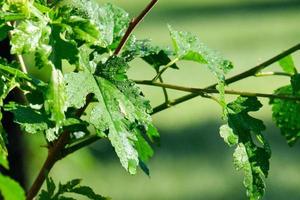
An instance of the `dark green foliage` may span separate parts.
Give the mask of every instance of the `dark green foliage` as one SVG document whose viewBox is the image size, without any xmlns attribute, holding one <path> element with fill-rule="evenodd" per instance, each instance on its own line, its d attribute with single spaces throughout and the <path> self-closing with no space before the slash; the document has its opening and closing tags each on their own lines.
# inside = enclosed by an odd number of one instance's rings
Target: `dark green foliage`
<svg viewBox="0 0 300 200">
<path fill-rule="evenodd" d="M 255 97 L 248 98 L 244 97 L 240 97 L 235 101 L 229 104 L 228 105 L 228 124 L 221 127 L 220 132 L 221 136 L 224 138 L 225 142 L 232 146 L 237 145 L 233 156 L 235 168 L 244 172 L 244 184 L 247 190 L 247 194 L 250 199 L 260 199 L 263 195 L 265 191 L 265 187 L 264 178 L 268 177 L 269 165 L 269 160 L 271 156 L 269 145 L 262 134 L 265 129 L 265 127 L 262 121 L 252 117 L 247 113 L 257 111 L 263 106 Z"/>
<path fill-rule="evenodd" d="M 161 66 L 166 66 L 169 62 L 170 64 L 171 60 L 166 52 L 167 51 L 161 50 L 155 53 L 152 53 L 144 57 L 141 58 L 150 65 L 154 67 L 158 72 Z M 170 66 L 170 67 L 175 69 L 179 69 L 176 64 L 177 63 L 175 63 Z"/>
<path fill-rule="evenodd" d="M 300 111 L 300 103 L 297 101 L 274 99 L 269 102 L 272 106 L 273 118 L 277 126 L 281 130 L 281 134 L 285 137 L 289 145 L 294 145 L 300 136 L 300 119 L 298 115 Z M 291 86 L 285 86 L 280 88 L 275 91 L 275 94 L 293 94 L 293 90 Z M 300 96 L 299 92 L 298 91 L 295 95 Z"/>
<path fill-rule="evenodd" d="M 68 60 L 70 64 L 75 64 L 78 62 L 79 58 L 78 56 L 79 52 L 75 41 L 71 39 L 71 40 L 65 39 L 67 38 L 62 38 L 61 32 L 62 33 L 66 31 L 66 30 L 60 26 L 56 25 L 52 25 L 51 30 L 52 28 L 52 32 L 50 38 L 50 43 L 52 47 L 52 52 L 51 50 L 50 58 L 54 65 L 57 69 L 61 69 L 62 67 L 62 59 L 64 59 Z M 63 52 L 65 53 L 60 53 Z"/>
<path fill-rule="evenodd" d="M 126 62 L 130 62 L 132 60 L 136 58 L 141 58 L 150 65 L 153 66 L 156 71 L 159 71 L 161 67 L 166 65 L 171 62 L 171 60 L 168 56 L 173 56 L 174 54 L 172 51 L 160 48 L 160 47 L 152 45 L 150 40 L 137 40 L 135 36 L 132 36 L 129 41 L 127 46 L 126 46 L 124 51 L 122 55 L 124 58 Z M 179 69 L 175 63 L 170 66 L 170 67 L 175 69 Z"/>
<path fill-rule="evenodd" d="M 7 37 L 8 36 L 8 32 L 13 29 L 12 28 L 12 27 L 9 26 L 5 24 L 0 22 L 0 41 L 1 41 Z"/>
<path fill-rule="evenodd" d="M 90 187 L 86 186 L 81 186 L 80 184 L 81 180 L 79 179 L 75 179 L 68 182 L 64 184 L 59 183 L 58 187 L 57 188 L 54 182 L 51 178 L 47 178 L 47 190 L 42 190 L 40 194 L 38 199 L 41 200 L 76 200 L 72 197 L 68 197 L 68 194 L 75 194 L 83 196 L 91 200 L 108 200 L 111 198 L 104 197 L 95 193 Z"/>
<path fill-rule="evenodd" d="M 291 79 L 291 84 L 293 91 L 294 94 L 298 93 L 300 90 L 300 74 L 296 74 L 292 76 Z"/>
<path fill-rule="evenodd" d="M 27 133 L 35 134 L 36 133 L 40 133 L 47 130 L 51 123 L 50 121 L 44 113 L 42 113 L 38 110 L 33 109 L 27 106 L 19 105 L 15 103 L 12 103 L 5 105 L 4 109 L 13 113 L 14 114 L 15 122 L 16 122 L 22 126 Z"/>
</svg>

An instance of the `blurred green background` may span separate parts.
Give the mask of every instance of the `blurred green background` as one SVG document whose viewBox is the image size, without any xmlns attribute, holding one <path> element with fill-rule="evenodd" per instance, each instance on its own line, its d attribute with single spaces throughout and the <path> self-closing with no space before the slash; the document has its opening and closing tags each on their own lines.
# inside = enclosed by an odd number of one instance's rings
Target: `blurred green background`
<svg viewBox="0 0 300 200">
<path fill-rule="evenodd" d="M 150 162 L 151 178 L 147 177 L 141 171 L 135 176 L 128 175 L 122 167 L 112 149 L 107 142 L 101 141 L 89 148 L 81 151 L 58 163 L 51 174 L 55 180 L 64 182 L 73 178 L 83 178 L 83 183 L 91 186 L 101 194 L 110 196 L 115 200 L 216 200 L 225 200 L 246 199 L 245 192 L 242 183 L 242 173 L 234 171 L 232 160 L 233 150 L 227 147 L 219 136 L 218 129 L 221 123 L 221 110 L 215 103 L 205 99 L 197 98 L 188 102 L 153 116 L 155 124 L 159 129 L 161 134 L 161 147 L 156 147 L 155 156 Z M 166 46 L 171 44 L 166 24 L 171 24 L 175 29 L 190 31 L 196 34 L 210 47 L 219 51 L 227 58 L 234 62 L 235 68 L 229 76 L 250 68 L 292 46 L 300 41 L 300 0 L 194 0 L 160 0 L 156 7 L 136 30 L 135 34 L 140 38 L 152 38 L 154 43 Z M 293 148 L 288 147 L 271 120 L 270 108 L 267 100 L 263 100 L 264 108 L 254 115 L 265 120 L 267 126 L 266 137 L 270 140 L 273 151 L 271 162 L 270 176 L 267 181 L 267 189 L 265 199 L 279 200 L 283 199 L 294 200 L 300 199 L 300 145 L 298 144 Z M 170 70 L 164 76 L 165 82 L 197 87 L 203 87 L 216 81 L 204 66 L 186 62 L 180 62 L 180 71 Z M 286 84 L 290 81 L 285 77 L 250 78 L 228 88 L 250 91 L 271 92 L 278 87 Z M 30 183 L 36 175 L 45 157 L 46 150 L 42 150 L 37 155 L 36 146 L 28 150 L 28 159 L 26 163 Z M 100 3 L 109 2 L 119 5 L 127 10 L 134 16 L 149 2 L 145 0 L 119 0 L 103 1 L 99 0 Z M 136 79 L 150 79 L 155 73 L 141 61 L 131 63 L 130 77 Z M 163 102 L 163 97 L 160 89 L 148 87 L 142 87 L 145 94 L 151 101 L 153 106 Z M 27 142 L 42 145 L 43 141 L 38 137 L 28 137 Z M 170 91 L 173 99 L 185 93 Z M 298 52 L 294 57 L 298 65 L 300 57 Z M 270 69 L 280 70 L 275 63 Z"/>
</svg>

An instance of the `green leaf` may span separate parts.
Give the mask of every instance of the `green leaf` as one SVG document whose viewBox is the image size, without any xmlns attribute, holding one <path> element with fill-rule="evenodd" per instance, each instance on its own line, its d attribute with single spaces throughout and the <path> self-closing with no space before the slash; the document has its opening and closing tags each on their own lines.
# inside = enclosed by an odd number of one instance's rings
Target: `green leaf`
<svg viewBox="0 0 300 200">
<path fill-rule="evenodd" d="M 200 44 L 201 44 L 199 39 L 190 33 L 186 32 L 182 32 L 176 31 L 170 26 L 169 25 L 169 29 L 173 44 L 176 55 L 180 58 L 184 60 L 190 60 L 198 62 L 202 64 L 207 64 L 207 61 L 203 56 L 200 50 Z"/>
<path fill-rule="evenodd" d="M 140 40 L 137 39 L 136 36 L 132 35 L 133 36 L 130 36 L 126 44 L 123 49 L 122 56 L 125 60 L 127 62 L 129 62 L 138 57 L 142 58 L 143 57 L 150 55 L 152 53 L 156 53 L 160 50 L 159 48 L 154 46 L 151 44 L 151 40 L 148 39 Z"/>
<path fill-rule="evenodd" d="M 108 138 L 114 147 L 123 167 L 133 174 L 134 174 L 139 163 L 139 158 L 143 152 L 138 152 L 136 148 L 137 142 L 140 142 L 136 131 L 142 129 L 149 133 L 153 134 L 153 137 L 157 137 L 158 133 L 154 131 L 155 129 L 151 125 L 151 132 L 148 131 L 151 124 L 151 118 L 147 111 L 146 103 L 138 99 L 141 93 L 136 91 L 136 86 L 129 81 L 125 73 L 126 70 L 120 64 L 125 64 L 116 58 L 115 59 L 108 61 L 105 66 L 98 66 L 103 69 L 97 73 L 102 77 L 94 77 L 89 71 L 68 74 L 65 76 L 67 95 L 67 102 L 68 106 L 80 107 L 84 106 L 86 95 L 90 93 L 94 93 L 97 102 L 91 104 L 91 111 L 86 120 L 96 128 L 98 134 L 108 131 Z M 80 98 L 73 100 L 75 96 Z M 117 68 L 118 65 L 120 69 Z"/>
<path fill-rule="evenodd" d="M 141 58 L 150 65 L 153 66 L 156 71 L 159 71 L 161 66 L 165 66 L 171 62 L 171 60 L 166 52 L 162 50 L 161 50 L 157 53 L 152 53 L 144 57 Z M 170 68 L 177 69 L 179 69 L 175 62 L 174 64 L 171 65 Z"/>
<path fill-rule="evenodd" d="M 46 13 L 51 12 L 51 8 L 46 6 L 48 6 L 48 4 L 46 0 L 36 0 L 33 4 L 36 9 L 40 12 L 42 13 Z"/>
<path fill-rule="evenodd" d="M 139 125 L 144 126 L 146 130 L 151 122 L 150 115 L 145 112 L 145 107 L 141 108 L 138 104 L 133 104 L 130 97 L 128 93 L 121 93 L 114 85 L 102 78 L 97 78 L 97 81 L 101 89 L 103 97 L 106 107 L 110 114 L 111 115 L 104 118 L 111 118 L 112 123 L 109 124 L 109 132 L 108 137 L 112 143 L 123 165 L 129 172 L 133 174 L 135 173 L 135 169 L 138 164 L 138 159 L 141 155 L 139 155 L 134 143 L 139 142 L 139 138 L 135 135 L 133 131 L 128 131 L 133 125 L 131 124 L 136 124 L 137 126 L 135 129 L 139 130 Z M 121 121 L 114 121 L 118 119 Z"/>
<path fill-rule="evenodd" d="M 3 74 L 1 78 L 3 79 L 3 77 L 6 81 L 9 81 L 9 83 L 7 82 L 6 83 L 8 87 L 6 87 L 11 89 L 7 90 L 8 91 L 9 91 L 15 87 L 19 87 L 20 85 L 26 81 L 27 82 L 29 82 L 33 85 L 28 87 L 28 85 L 22 89 L 26 88 L 25 90 L 29 89 L 30 90 L 34 88 L 34 87 L 43 88 L 47 84 L 42 81 L 31 76 L 26 74 L 17 68 L 19 67 L 18 63 L 15 62 L 9 63 L 6 61 L 0 58 L 0 73 Z"/>
<path fill-rule="evenodd" d="M 68 183 L 63 184 L 59 183 L 58 190 L 58 192 L 56 193 L 61 194 L 72 191 L 75 187 L 79 185 L 81 181 L 81 179 L 73 179 L 73 180 L 66 182 Z"/>
<path fill-rule="evenodd" d="M 296 143 L 300 136 L 300 118 L 298 117 L 300 112 L 300 103 L 297 101 L 288 100 L 280 99 L 274 99 L 269 102 L 272 106 L 272 115 L 273 119 L 277 126 L 281 130 L 281 134 L 285 137 L 287 141 L 290 146 L 294 145 Z M 289 85 L 290 86 L 285 86 L 280 88 L 275 91 L 275 94 L 280 95 L 293 95 L 293 90 L 291 86 Z M 300 97 L 300 93 L 298 92 L 294 94 L 297 96 Z"/>
<path fill-rule="evenodd" d="M 152 157 L 154 153 L 152 148 L 144 138 L 139 130 L 136 131 L 137 140 L 135 142 L 135 148 L 137 149 L 139 156 L 140 161 L 144 162 L 142 163 L 147 163 L 151 157 Z"/>
<path fill-rule="evenodd" d="M 78 194 L 84 196 L 85 196 L 91 200 L 109 200 L 109 198 L 104 197 L 95 193 L 90 187 L 86 186 L 80 186 L 81 179 L 76 179 L 66 182 L 68 183 L 63 184 L 59 183 L 57 191 L 55 192 L 56 187 L 52 179 L 51 178 L 47 178 L 47 192 L 46 190 L 42 190 L 39 196 L 39 200 L 74 200 L 76 199 L 64 196 L 62 195 L 71 193 L 75 194 Z"/>
<path fill-rule="evenodd" d="M 39 52 L 40 56 L 44 57 L 44 60 L 46 57 L 47 59 L 50 54 L 51 50 L 51 46 L 48 45 L 49 41 L 49 38 L 51 30 L 50 27 L 45 24 L 45 22 L 37 22 L 26 20 L 25 20 L 18 24 L 17 27 L 12 31 L 11 46 L 12 44 L 11 53 L 14 54 L 22 54 Z"/>
<path fill-rule="evenodd" d="M 55 123 L 55 127 L 49 128 L 46 132 L 46 137 L 48 141 L 52 141 L 56 140 L 59 134 L 59 130 L 61 130 L 63 124 L 65 119 L 65 111 L 67 110 L 66 103 L 66 97 L 64 81 L 63 76 L 60 70 L 53 67 L 52 68 L 52 73 L 50 82 L 48 86 L 44 95 L 45 96 L 45 100 L 44 105 L 46 113 L 51 116 L 49 119 Z"/>
<path fill-rule="evenodd" d="M 101 38 L 102 44 L 99 46 L 106 47 L 107 47 L 113 43 L 114 22 L 114 13 L 110 10 L 108 6 L 102 7 L 98 5 L 94 4 L 90 1 L 84 4 L 88 5 L 86 7 L 86 11 L 88 15 L 95 23 L 98 27 L 100 31 Z"/>
<path fill-rule="evenodd" d="M 52 73 L 50 82 L 47 89 L 45 96 L 46 96 L 45 105 L 45 109 L 47 113 L 51 115 L 51 120 L 53 120 L 56 124 L 57 128 L 60 127 L 65 119 L 66 103 L 66 97 L 64 81 L 63 76 L 60 70 L 56 69 L 53 66 L 52 71 Z"/>
<path fill-rule="evenodd" d="M 296 69 L 293 59 L 291 55 L 289 55 L 285 57 L 279 61 L 279 64 L 281 68 L 282 68 L 284 72 L 291 74 L 295 74 L 296 73 Z"/>
<path fill-rule="evenodd" d="M 200 39 L 188 32 L 174 30 L 170 25 L 169 29 L 173 44 L 176 55 L 179 59 L 185 60 L 189 60 L 208 65 L 208 67 L 211 71 L 218 79 L 223 80 L 226 73 L 234 67 L 231 62 L 223 58 L 220 54 L 215 51 L 210 49 L 200 41 Z"/>
<path fill-rule="evenodd" d="M 0 22 L 0 41 L 4 40 L 8 35 L 8 33 L 11 29 L 12 31 L 12 27 L 5 24 L 1 24 Z"/>
<path fill-rule="evenodd" d="M 2 15 L 6 16 L 9 18 L 5 20 L 12 21 L 22 19 L 23 19 L 30 16 L 31 9 L 31 2 L 26 0 L 10 0 L 2 2 L 4 3 L 1 6 L 1 11 L 0 15 L 2 20 Z M 21 18 L 15 18 L 15 16 L 24 16 Z"/>
<path fill-rule="evenodd" d="M 73 188 L 71 192 L 74 193 L 79 194 L 85 196 L 91 200 L 108 200 L 108 198 L 107 198 L 95 193 L 90 187 L 86 186 L 78 186 L 80 187 Z"/>
<path fill-rule="evenodd" d="M 51 197 L 49 193 L 46 192 L 48 191 L 42 190 L 40 194 L 39 195 L 38 200 L 51 200 Z"/>
<path fill-rule="evenodd" d="M 108 137 L 114 147 L 116 152 L 120 159 L 122 166 L 132 174 L 136 174 L 136 168 L 139 162 L 138 159 L 138 153 L 134 147 L 134 141 L 137 140 L 136 136 L 130 131 L 129 127 L 130 123 L 134 123 L 135 118 L 134 113 L 134 105 L 129 102 L 126 98 L 113 84 L 108 81 L 100 77 L 96 79 L 99 88 L 96 96 L 99 101 L 100 105 L 98 105 L 101 112 L 97 113 L 99 117 L 98 120 L 106 119 L 107 125 L 109 132 Z"/>
<path fill-rule="evenodd" d="M 62 60 L 65 59 L 71 64 L 77 64 L 79 60 L 79 51 L 77 47 L 77 45 L 75 41 L 71 39 L 68 39 L 65 37 L 66 31 L 63 24 L 59 25 L 60 24 L 55 24 L 51 25 L 51 27 L 52 31 L 50 37 L 50 42 L 49 42 L 52 47 L 52 51 L 50 55 L 50 58 L 56 68 L 61 70 L 62 68 Z"/>
<path fill-rule="evenodd" d="M 115 49 L 121 40 L 126 31 L 130 21 L 130 19 L 129 15 L 126 11 L 119 7 L 109 3 L 107 4 L 105 4 L 104 7 L 105 8 L 109 11 L 107 12 L 113 13 L 113 19 L 114 23 L 113 30 L 113 40 L 109 48 L 110 49 Z"/>
<path fill-rule="evenodd" d="M 291 78 L 291 85 L 293 89 L 294 94 L 295 93 L 298 93 L 300 90 L 300 74 L 296 73 L 298 74 L 293 75 Z"/>
<path fill-rule="evenodd" d="M 128 79 L 126 72 L 130 68 L 123 58 L 115 57 L 110 57 L 104 65 L 98 65 L 96 72 L 96 74 L 108 80 L 116 86 L 128 99 L 135 107 L 138 112 L 139 120 L 144 127 L 147 132 L 149 139 L 153 140 L 159 137 L 159 135 L 157 131 L 152 124 L 151 118 L 149 114 L 152 110 L 149 100 L 145 98 L 142 92 L 138 86 L 133 81 Z"/>
<path fill-rule="evenodd" d="M 73 6 L 77 8 L 83 12 L 92 22 L 92 23 L 96 24 L 100 32 L 101 44 L 100 46 L 105 48 L 107 47 L 112 50 L 115 49 L 121 38 L 124 34 L 126 30 L 130 20 L 128 13 L 122 9 L 116 6 L 110 4 L 106 4 L 102 6 L 95 2 L 91 1 L 75 0 L 77 1 L 72 1 Z"/>
<path fill-rule="evenodd" d="M 82 16 L 74 15 L 76 13 L 76 9 L 68 7 L 69 6 L 62 6 L 64 7 L 59 7 L 56 11 L 52 19 L 56 24 L 60 24 L 60 26 L 64 27 L 65 31 L 65 38 L 72 38 L 77 41 L 80 44 L 84 43 L 92 45 L 101 45 L 101 37 L 100 32 L 98 28 L 95 23 L 88 19 L 83 18 Z"/>
<path fill-rule="evenodd" d="M 14 114 L 14 121 L 19 124 L 20 124 L 23 129 L 27 132 L 33 134 L 43 132 L 48 129 L 48 128 L 51 124 L 46 115 L 37 110 L 32 109 L 32 108 L 14 103 L 10 103 L 5 105 L 4 108 L 7 112 L 8 110 Z"/>
<path fill-rule="evenodd" d="M 269 157 L 268 153 L 262 149 L 244 145 L 243 143 L 239 143 L 233 155 L 234 159 L 234 164 L 237 170 L 242 170 L 244 173 L 244 184 L 247 190 L 247 195 L 249 199 L 254 200 L 261 199 L 265 191 L 265 186 L 264 179 L 266 175 L 264 171 L 262 171 L 263 167 L 269 165 L 268 161 Z"/>
<path fill-rule="evenodd" d="M 27 81 L 34 82 L 34 80 L 26 74 L 19 70 L 15 68 L 10 66 L 12 64 L 9 64 L 3 61 L 3 63 L 1 63 L 2 61 L 0 58 L 0 71 L 7 73 L 12 76 L 16 77 L 17 78 L 23 79 Z"/>
<path fill-rule="evenodd" d="M 80 72 L 78 73 L 69 73 L 65 74 L 64 79 L 65 83 L 66 99 L 66 108 L 73 107 L 78 109 L 84 106 L 86 102 L 86 96 L 91 93 L 97 90 L 97 85 L 95 85 L 95 82 L 93 78 L 90 73 Z"/>
<path fill-rule="evenodd" d="M 25 14 L 20 13 L 6 12 L 8 11 L 4 12 L 2 11 L 0 12 L 0 16 L 1 22 L 3 19 L 3 22 L 8 22 L 13 21 L 22 20 L 26 19 L 27 16 L 23 15 Z"/>
<path fill-rule="evenodd" d="M 220 135 L 229 146 L 231 147 L 237 144 L 238 144 L 238 136 L 234 134 L 233 130 L 226 124 L 220 127 Z"/>
<path fill-rule="evenodd" d="M 47 187 L 47 191 L 50 196 L 53 196 L 56 188 L 55 184 L 52 178 L 51 177 L 47 177 L 46 182 Z"/>
<path fill-rule="evenodd" d="M 12 36 L 11 43 L 12 46 L 11 51 L 12 54 L 28 54 L 30 53 L 35 55 L 35 63 L 38 68 L 42 68 L 42 67 L 50 65 L 48 58 L 51 52 L 52 48 L 49 44 L 49 38 L 51 31 L 50 27 L 47 24 L 47 19 L 36 22 L 38 21 L 23 20 L 12 32 Z"/>
<path fill-rule="evenodd" d="M 21 186 L 16 182 L 12 179 L 8 177 L 1 174 L 0 175 L 0 191 L 5 200 L 25 200 L 25 193 Z"/>
<path fill-rule="evenodd" d="M 4 167 L 5 169 L 9 169 L 9 164 L 7 159 L 8 155 L 8 152 L 6 147 L 6 143 L 3 137 L 3 135 L 7 135 L 6 134 L 3 128 L 2 123 L 0 126 L 0 166 Z"/>
<path fill-rule="evenodd" d="M 258 101 L 256 97 L 240 97 L 235 101 L 229 104 L 228 105 L 228 124 L 222 126 L 220 130 L 221 135 L 230 146 L 237 145 L 236 149 L 233 156 L 234 158 L 234 164 L 237 170 L 242 170 L 244 173 L 244 184 L 247 190 L 247 196 L 251 199 L 256 200 L 261 198 L 265 191 L 265 186 L 264 179 L 268 176 L 269 164 L 269 160 L 271 156 L 271 153 L 269 145 L 262 134 L 265 129 L 263 122 L 249 115 L 249 112 L 258 111 L 263 105 Z"/>
<path fill-rule="evenodd" d="M 206 64 L 210 70 L 218 80 L 218 85 L 216 88 L 218 89 L 220 96 L 220 105 L 222 106 L 224 115 L 226 115 L 226 111 L 225 92 L 224 93 L 225 87 L 225 76 L 233 67 L 232 63 L 224 58 L 217 52 L 208 48 L 208 47 L 201 42 L 199 38 L 188 32 L 174 30 L 170 25 L 169 29 L 175 52 L 177 58 L 181 60 L 188 60 L 197 62 L 201 64 Z"/>
<path fill-rule="evenodd" d="M 76 16 L 71 16 L 71 17 L 68 24 L 72 27 L 74 34 L 74 38 L 76 38 L 78 40 L 83 41 L 89 44 L 97 45 L 101 44 L 99 42 L 100 33 L 95 25 L 90 22 L 89 20 Z"/>
<path fill-rule="evenodd" d="M 171 62 L 171 60 L 168 56 L 173 55 L 173 52 L 163 49 L 157 46 L 152 45 L 150 40 L 137 40 L 135 36 L 132 36 L 128 42 L 124 49 L 124 52 L 122 53 L 122 57 L 128 62 L 138 57 L 142 58 L 142 59 L 150 65 L 153 66 L 156 71 L 158 71 L 161 66 L 164 66 Z M 171 68 L 178 69 L 178 68 L 175 62 L 174 64 L 170 66 Z"/>
</svg>

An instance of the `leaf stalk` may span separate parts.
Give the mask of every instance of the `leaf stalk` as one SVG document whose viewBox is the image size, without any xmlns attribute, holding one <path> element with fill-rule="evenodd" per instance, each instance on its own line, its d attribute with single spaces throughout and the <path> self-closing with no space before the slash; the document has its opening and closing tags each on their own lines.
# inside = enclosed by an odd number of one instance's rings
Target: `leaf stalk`
<svg viewBox="0 0 300 200">
<path fill-rule="evenodd" d="M 171 61 L 165 66 L 164 67 L 161 71 L 160 70 L 154 78 L 153 78 L 152 82 L 156 82 L 161 76 L 164 72 L 174 64 L 179 61 L 179 58 L 176 58 Z"/>
</svg>

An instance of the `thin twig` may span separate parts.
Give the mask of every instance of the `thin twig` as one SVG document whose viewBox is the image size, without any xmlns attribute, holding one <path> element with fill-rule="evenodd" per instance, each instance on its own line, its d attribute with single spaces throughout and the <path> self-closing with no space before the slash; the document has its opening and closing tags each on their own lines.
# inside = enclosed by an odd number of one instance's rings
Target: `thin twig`
<svg viewBox="0 0 300 200">
<path fill-rule="evenodd" d="M 69 155 L 79 150 L 92 144 L 93 143 L 94 143 L 100 140 L 102 138 L 96 135 L 94 135 L 89 137 L 88 138 L 81 141 L 69 147 L 64 149 L 61 154 L 59 158 L 58 158 L 59 160 L 64 158 Z"/>
<path fill-rule="evenodd" d="M 165 103 L 168 103 L 169 101 L 168 93 L 166 88 L 162 87 L 164 88 L 162 88 L 165 100 Z M 163 79 L 160 75 L 159 80 L 161 83 L 164 83 Z"/>
<path fill-rule="evenodd" d="M 179 60 L 179 58 L 175 58 L 175 59 L 169 62 L 163 69 L 159 71 L 155 77 L 154 77 L 152 81 L 154 82 L 158 80 L 164 72 Z"/>
<path fill-rule="evenodd" d="M 254 76 L 258 77 L 273 76 L 275 75 L 280 76 L 284 76 L 291 77 L 292 75 L 293 74 L 282 72 L 258 72 L 260 73 L 256 73 Z"/>
<path fill-rule="evenodd" d="M 120 42 L 114 53 L 114 55 L 118 55 L 126 43 L 131 34 L 135 28 L 143 19 L 151 10 L 158 1 L 159 0 L 152 0 L 143 11 L 139 14 L 137 18 L 132 19 L 131 22 L 130 22 L 127 30 Z"/>
<path fill-rule="evenodd" d="M 18 62 L 20 65 L 20 67 L 21 71 L 25 73 L 26 74 L 28 74 L 27 68 L 23 58 L 21 55 L 16 55 L 16 58 Z"/>
<path fill-rule="evenodd" d="M 141 84 L 146 85 L 159 87 L 172 89 L 175 90 L 188 92 L 197 94 L 202 96 L 205 94 L 211 94 L 218 93 L 220 92 L 216 89 L 212 88 L 197 88 L 187 87 L 169 84 L 164 83 L 160 83 L 156 82 L 154 83 L 151 81 L 146 80 L 144 81 L 134 81 L 138 84 Z M 249 97 L 260 97 L 267 98 L 278 99 L 293 100 L 300 101 L 300 97 L 288 95 L 264 94 L 266 93 L 256 93 L 240 91 L 230 90 L 224 90 L 225 94 L 236 95 L 246 96 Z"/>
<path fill-rule="evenodd" d="M 253 76 L 265 68 L 269 66 L 287 56 L 299 50 L 300 48 L 300 43 L 296 45 L 279 54 L 264 62 L 248 70 L 230 78 L 226 79 L 225 82 L 228 85 L 246 78 L 252 76 Z M 174 106 L 181 103 L 192 99 L 199 96 L 199 94 L 193 93 L 181 97 L 174 100 L 168 104 L 168 105 L 164 103 L 154 108 L 152 114 L 155 114 L 164 110 L 170 107 L 170 106 Z M 215 88 L 218 84 L 214 84 L 207 87 L 206 88 L 206 89 L 211 88 Z"/>
</svg>

